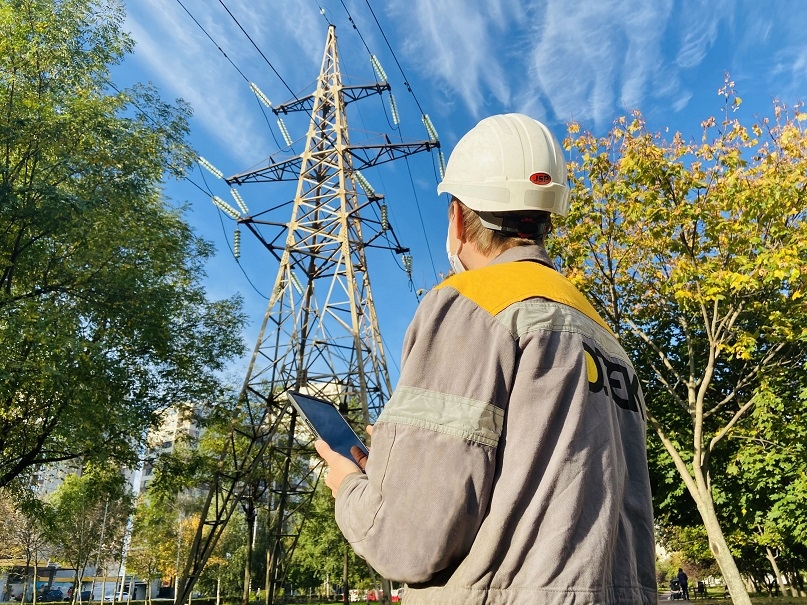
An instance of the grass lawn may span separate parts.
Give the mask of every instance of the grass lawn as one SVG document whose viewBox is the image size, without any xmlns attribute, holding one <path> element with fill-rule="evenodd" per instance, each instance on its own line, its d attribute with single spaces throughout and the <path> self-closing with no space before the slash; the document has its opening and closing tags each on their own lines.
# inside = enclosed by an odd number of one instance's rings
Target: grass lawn
<svg viewBox="0 0 807 605">
<path fill-rule="evenodd" d="M 675 600 L 671 603 L 695 605 L 700 602 L 704 602 L 704 605 L 719 605 L 722 603 L 727 605 L 731 603 L 731 599 L 725 598 L 723 589 L 719 587 L 707 588 L 707 595 L 704 597 L 692 598 L 695 596 L 690 588 L 690 601 Z M 770 597 L 767 595 L 751 595 L 751 601 L 753 605 L 807 605 L 807 597 L 778 596 Z M 659 590 L 659 601 L 668 601 L 669 589 Z"/>
</svg>

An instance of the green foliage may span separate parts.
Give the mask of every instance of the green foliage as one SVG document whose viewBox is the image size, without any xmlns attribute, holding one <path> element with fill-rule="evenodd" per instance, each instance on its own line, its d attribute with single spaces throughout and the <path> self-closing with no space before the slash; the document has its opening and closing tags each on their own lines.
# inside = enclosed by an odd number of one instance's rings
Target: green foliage
<svg viewBox="0 0 807 605">
<path fill-rule="evenodd" d="M 154 580 L 169 576 L 168 570 L 175 566 L 176 556 L 176 538 L 172 530 L 176 528 L 177 518 L 175 512 L 150 499 L 146 496 L 141 496 L 135 509 L 129 553 L 127 559 L 127 565 L 129 571 L 150 582 Z"/>
<path fill-rule="evenodd" d="M 45 508 L 39 503 L 33 505 L 32 499 L 21 500 L 20 495 L 4 488 L 0 488 L 0 560 L 16 559 L 28 562 L 35 560 L 37 555 L 47 544 L 47 537 L 44 525 L 46 514 Z"/>
<path fill-rule="evenodd" d="M 371 577 L 368 565 L 349 548 L 335 521 L 334 512 L 334 500 L 324 481 L 320 481 L 317 485 L 313 500 L 300 535 L 290 566 L 290 576 L 298 588 L 316 588 L 321 586 L 328 578 L 332 586 L 342 585 L 344 559 L 346 549 L 348 554 L 349 583 L 351 587 L 369 586 Z"/>
<path fill-rule="evenodd" d="M 176 498 L 176 494 L 199 488 L 206 488 L 212 476 L 218 471 L 222 453 L 234 451 L 240 454 L 252 445 L 251 439 L 245 434 L 235 432 L 230 441 L 225 437 L 233 425 L 235 412 L 233 397 L 222 397 L 196 410 L 176 410 L 175 413 L 181 415 L 200 429 L 199 439 L 192 438 L 187 434 L 176 434 L 171 452 L 159 452 L 149 449 L 147 455 L 154 467 L 154 481 L 149 485 L 150 497 L 171 501 Z"/>
<path fill-rule="evenodd" d="M 702 525 L 690 527 L 664 526 L 659 526 L 656 534 L 657 540 L 666 550 L 674 555 L 670 559 L 669 566 L 676 571 L 680 566 L 692 578 L 702 578 L 720 574 L 713 555 L 709 549 L 708 538 Z M 673 577 L 668 573 L 667 578 Z"/>
<path fill-rule="evenodd" d="M 47 501 L 47 529 L 48 541 L 56 557 L 74 569 L 83 570 L 88 564 L 95 565 L 119 558 L 122 545 L 123 535 L 131 509 L 131 495 L 127 492 L 125 479 L 118 469 L 110 466 L 89 465 L 81 474 L 69 474 Z"/>
<path fill-rule="evenodd" d="M 168 580 L 177 577 L 186 561 L 199 519 L 198 511 L 199 505 L 198 499 L 190 493 L 175 495 L 173 499 L 161 498 L 154 498 L 150 491 L 140 497 L 135 508 L 127 567 L 131 571 L 140 577 L 150 581 L 158 579 Z"/>
<path fill-rule="evenodd" d="M 121 3 L 89 0 L 1 0 L 0 9 L 0 358 L 0 487 L 40 464 L 79 458 L 131 463 L 148 427 L 154 426 L 162 409 L 185 402 L 216 400 L 222 390 L 216 373 L 243 348 L 238 334 L 243 321 L 237 299 L 208 302 L 200 283 L 203 262 L 212 253 L 210 245 L 194 236 L 179 211 L 162 200 L 162 181 L 166 173 L 181 176 L 193 156 L 184 141 L 190 109 L 180 101 L 174 106 L 163 103 L 152 88 L 141 86 L 119 92 L 109 80 L 109 69 L 133 48 L 131 40 L 121 29 L 124 16 Z"/>
<path fill-rule="evenodd" d="M 234 603 L 241 603 L 246 555 L 246 540 L 245 525 L 242 512 L 237 509 L 219 540 L 213 553 L 207 562 L 197 585 L 197 589 L 208 595 L 215 595 L 218 588 L 223 599 L 229 597 Z M 259 581 L 253 584 L 262 585 L 262 575 L 257 575 Z"/>
<path fill-rule="evenodd" d="M 779 443 L 784 426 L 771 424 L 776 399 L 792 398 L 807 363 L 807 308 L 804 295 L 807 284 L 807 138 L 800 106 L 790 110 L 775 102 L 773 119 L 764 116 L 747 127 L 734 114 L 741 105 L 729 81 L 721 92 L 726 101 L 721 118 L 704 120 L 701 141 L 687 142 L 681 134 L 650 133 L 639 111 L 619 119 L 607 137 L 598 138 L 571 124 L 566 145 L 574 154 L 571 169 L 575 197 L 569 216 L 561 222 L 551 249 L 572 281 L 584 291 L 615 330 L 638 367 L 654 433 L 649 454 L 657 515 L 666 523 L 693 526 L 696 512 L 710 528 L 710 539 L 723 540 L 716 519 L 729 526 L 747 515 L 737 497 L 742 473 L 774 464 L 771 452 L 753 454 L 739 438 L 755 439 L 766 421 L 774 428 L 764 439 Z M 782 505 L 791 513 L 804 502 L 795 496 Z M 680 508 L 685 487 L 694 502 Z M 753 471 L 760 482 L 764 473 Z"/>
</svg>

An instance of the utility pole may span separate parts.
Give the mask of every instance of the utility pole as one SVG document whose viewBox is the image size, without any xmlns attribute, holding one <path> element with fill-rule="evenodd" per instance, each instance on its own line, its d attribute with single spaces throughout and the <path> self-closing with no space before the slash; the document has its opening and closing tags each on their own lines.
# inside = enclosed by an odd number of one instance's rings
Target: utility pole
<svg viewBox="0 0 807 605">
<path fill-rule="evenodd" d="M 351 145 L 345 105 L 391 89 L 375 57 L 371 60 L 382 81 L 365 86 L 343 86 L 334 25 L 330 25 L 315 92 L 271 108 L 277 116 L 303 111 L 311 114 L 304 151 L 290 159 L 270 162 L 264 167 L 227 178 L 228 185 L 289 181 L 297 181 L 290 221 L 283 223 L 273 222 L 268 211 L 250 213 L 237 191 L 232 190 L 241 212 L 217 197 L 213 202 L 252 233 L 279 262 L 269 302 L 239 397 L 238 411 L 210 487 L 199 525 L 176 595 L 176 605 L 184 604 L 241 496 L 257 472 L 271 473 L 270 547 L 266 604 L 271 605 L 279 588 L 284 587 L 288 564 L 319 474 L 309 435 L 297 429 L 297 418 L 285 395 L 290 388 L 328 399 L 361 427 L 377 418 L 392 390 L 373 300 L 365 252 L 368 247 L 386 248 L 404 256 L 403 265 L 411 272 L 408 249 L 401 247 L 388 220 L 383 196 L 376 193 L 360 170 L 440 146 L 428 116 L 423 116 L 430 140 L 393 143 L 385 136 L 381 144 Z M 284 125 L 279 121 L 288 144 L 292 146 Z"/>
</svg>

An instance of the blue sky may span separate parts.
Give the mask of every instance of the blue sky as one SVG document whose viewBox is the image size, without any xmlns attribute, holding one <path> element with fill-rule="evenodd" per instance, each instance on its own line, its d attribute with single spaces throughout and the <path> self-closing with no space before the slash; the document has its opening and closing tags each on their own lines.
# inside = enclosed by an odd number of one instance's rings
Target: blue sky
<svg viewBox="0 0 807 605">
<path fill-rule="evenodd" d="M 336 25 L 343 77 L 347 83 L 365 84 L 375 80 L 365 43 L 383 64 L 401 113 L 400 135 L 408 139 L 427 139 L 417 102 L 433 121 L 447 159 L 456 141 L 483 116 L 517 110 L 540 119 L 562 139 L 567 121 L 578 120 L 583 128 L 604 135 L 615 118 L 633 109 L 642 110 L 651 128 L 681 132 L 688 139 L 700 137 L 700 122 L 719 111 L 722 99 L 716 95 L 728 71 L 743 102 L 739 119 L 771 114 L 774 97 L 790 104 L 804 99 L 807 76 L 807 2 L 800 0 L 553 0 L 528 1 L 398 0 L 372 1 L 373 9 L 393 50 L 393 56 L 365 0 L 225 0 L 181 0 L 216 43 L 212 42 L 176 0 L 126 0 L 127 28 L 137 43 L 134 53 L 112 73 L 117 86 L 152 81 L 166 99 L 182 98 L 194 107 L 191 141 L 196 151 L 229 176 L 258 165 L 279 149 L 270 131 L 283 144 L 273 113 L 264 111 L 246 81 L 220 50 L 277 105 L 292 98 L 284 82 L 298 95 L 310 92 L 320 68 L 328 20 Z M 401 161 L 365 172 L 376 189 L 386 195 L 394 228 L 402 244 L 412 249 L 415 288 L 430 288 L 449 267 L 445 255 L 445 201 L 436 195 L 435 157 L 425 154 L 410 158 L 409 168 Z M 251 321 L 243 336 L 252 349 L 277 267 L 275 260 L 243 231 L 241 269 L 230 253 L 234 222 L 215 208 L 207 195 L 189 182 L 171 183 L 165 189 L 174 202 L 189 204 L 188 218 L 198 233 L 215 244 L 218 252 L 208 267 L 207 288 L 214 299 L 241 292 Z M 418 302 L 405 275 L 389 251 L 368 254 L 373 293 L 394 381 L 404 332 Z M 378 132 L 392 132 L 384 110 L 388 97 L 352 104 L 348 115 L 354 144 Z M 279 183 L 242 186 L 241 194 L 253 212 L 290 199 L 294 191 Z M 219 197 L 230 199 L 227 184 L 198 168 L 190 178 Z M 298 115 L 285 118 L 296 152 L 301 152 L 308 118 Z M 399 61 L 415 96 L 409 93 L 394 58 Z M 257 45 L 257 50 L 228 13 L 225 5 Z M 290 207 L 277 213 L 277 220 L 289 220 Z M 347 10 L 359 31 L 351 27 Z M 283 80 L 275 74 L 258 48 Z"/>
</svg>

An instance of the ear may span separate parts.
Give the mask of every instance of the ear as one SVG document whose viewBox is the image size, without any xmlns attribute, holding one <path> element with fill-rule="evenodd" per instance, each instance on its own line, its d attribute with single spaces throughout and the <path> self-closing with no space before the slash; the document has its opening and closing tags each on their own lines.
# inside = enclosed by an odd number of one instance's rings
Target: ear
<svg viewBox="0 0 807 605">
<path fill-rule="evenodd" d="M 462 209 L 459 203 L 454 199 L 449 206 L 449 233 L 460 242 L 460 247 L 465 241 L 465 233 Z"/>
</svg>

